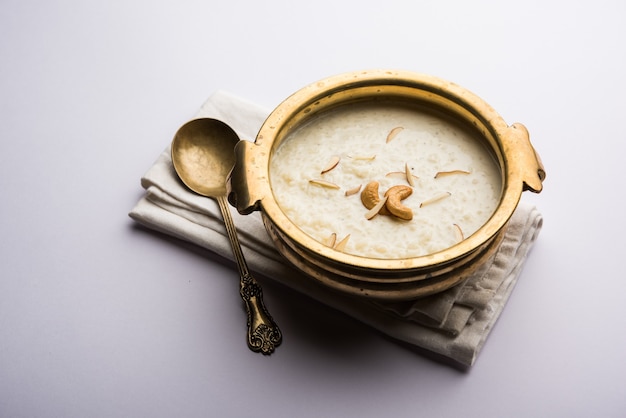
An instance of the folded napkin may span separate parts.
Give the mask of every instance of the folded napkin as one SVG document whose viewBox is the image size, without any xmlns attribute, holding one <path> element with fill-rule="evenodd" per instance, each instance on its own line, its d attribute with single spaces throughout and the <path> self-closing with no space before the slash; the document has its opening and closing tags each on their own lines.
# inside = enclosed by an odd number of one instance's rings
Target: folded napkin
<svg viewBox="0 0 626 418">
<path fill-rule="evenodd" d="M 304 276 L 289 265 L 276 250 L 265 230 L 259 212 L 244 216 L 233 209 L 232 212 L 246 259 L 252 271 L 267 278 L 275 280 L 349 315 L 393 338 L 408 344 L 423 353 L 464 369 L 473 365 L 491 330 L 510 296 L 526 258 L 541 229 L 543 219 L 535 207 L 521 202 L 508 225 L 503 242 L 497 252 L 473 275 L 460 284 L 443 292 L 414 301 L 397 303 L 385 303 L 362 300 L 330 290 Z M 171 162 L 168 146 L 143 177 L 141 183 L 146 192 L 129 214 L 136 221 L 150 228 L 198 245 L 232 260 L 233 255 L 216 201 L 199 196 L 187 190 L 178 179 Z M 253 140 L 269 112 L 249 102 L 219 90 L 207 100 L 196 116 L 220 119 L 231 126 L 242 139 Z"/>
</svg>

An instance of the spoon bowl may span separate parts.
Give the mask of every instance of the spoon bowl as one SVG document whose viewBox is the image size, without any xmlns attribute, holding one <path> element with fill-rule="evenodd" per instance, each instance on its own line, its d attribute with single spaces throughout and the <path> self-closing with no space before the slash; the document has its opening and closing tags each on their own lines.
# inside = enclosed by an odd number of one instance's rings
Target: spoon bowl
<svg viewBox="0 0 626 418">
<path fill-rule="evenodd" d="M 199 118 L 191 121 L 182 126 L 175 135 L 171 145 L 171 155 L 174 168 L 181 181 L 191 190 L 200 195 L 216 199 L 221 212 L 240 276 L 240 294 L 246 306 L 248 321 L 248 346 L 252 351 L 271 354 L 282 341 L 282 334 L 264 305 L 261 287 L 250 273 L 241 248 L 226 196 L 226 184 L 228 175 L 235 163 L 234 147 L 239 141 L 237 134 L 227 125 L 219 120 L 207 118 Z"/>
<path fill-rule="evenodd" d="M 228 125 L 214 119 L 203 118 L 192 120 L 181 127 L 176 134 L 172 143 L 172 161 L 176 172 L 181 180 L 189 189 L 203 196 L 216 197 L 226 195 L 226 179 L 235 162 L 234 146 L 240 141 L 237 135 Z"/>
</svg>

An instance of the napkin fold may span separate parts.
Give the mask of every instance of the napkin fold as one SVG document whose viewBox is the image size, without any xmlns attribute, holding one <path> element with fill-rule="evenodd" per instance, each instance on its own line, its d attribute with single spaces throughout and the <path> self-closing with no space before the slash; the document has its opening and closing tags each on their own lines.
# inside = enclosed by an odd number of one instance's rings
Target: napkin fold
<svg viewBox="0 0 626 418">
<path fill-rule="evenodd" d="M 534 206 L 520 202 L 508 225 L 502 244 L 495 254 L 475 273 L 460 284 L 443 292 L 414 301 L 393 303 L 363 300 L 328 289 L 304 276 L 288 264 L 276 250 L 265 230 L 259 212 L 244 216 L 231 209 L 246 259 L 252 271 L 267 278 L 275 280 L 355 318 L 389 336 L 405 343 L 425 354 L 447 362 L 464 370 L 472 366 L 506 303 L 513 289 L 526 258 L 542 227 L 543 218 Z M 147 227 L 203 247 L 233 261 L 232 252 L 216 200 L 199 196 L 187 190 L 179 180 L 173 168 L 169 145 L 140 180 L 145 193 L 129 213 L 131 218 Z M 212 117 L 227 123 L 245 140 L 253 140 L 269 112 L 261 107 L 224 91 L 217 91 L 203 105 L 195 117 Z"/>
</svg>

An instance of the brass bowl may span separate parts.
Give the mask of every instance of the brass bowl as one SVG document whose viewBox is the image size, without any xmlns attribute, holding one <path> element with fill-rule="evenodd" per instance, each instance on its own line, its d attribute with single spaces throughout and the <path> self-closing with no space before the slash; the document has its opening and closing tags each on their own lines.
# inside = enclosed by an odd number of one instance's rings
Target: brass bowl
<svg viewBox="0 0 626 418">
<path fill-rule="evenodd" d="M 402 71 L 386 71 L 377 70 L 349 73 L 331 77 L 304 87 L 281 103 L 268 117 L 258 132 L 255 142 L 242 141 L 236 145 L 236 163 L 229 180 L 229 200 L 242 215 L 260 210 L 266 228 L 276 247 L 291 264 L 322 285 L 351 295 L 386 301 L 411 300 L 445 290 L 459 283 L 484 263 L 499 246 L 508 222 L 517 206 L 523 191 L 541 192 L 545 173 L 542 164 L 530 142 L 526 128 L 520 124 L 509 125 L 483 100 L 460 86 L 431 76 Z M 275 150 L 290 133 L 322 112 L 331 111 L 337 107 L 381 99 L 399 103 L 415 104 L 447 115 L 473 132 L 493 154 L 501 173 L 502 187 L 500 200 L 492 216 L 474 233 L 457 244 L 438 252 L 410 258 L 388 259 L 371 258 L 349 254 L 332 248 L 306 234 L 285 214 L 275 199 L 270 180 L 270 161 Z"/>
</svg>

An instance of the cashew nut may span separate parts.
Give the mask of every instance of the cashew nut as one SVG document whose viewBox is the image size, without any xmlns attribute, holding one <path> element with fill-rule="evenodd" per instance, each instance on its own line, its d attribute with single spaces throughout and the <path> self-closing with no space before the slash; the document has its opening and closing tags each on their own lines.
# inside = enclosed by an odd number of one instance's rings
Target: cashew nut
<svg viewBox="0 0 626 418">
<path fill-rule="evenodd" d="M 411 187 L 403 185 L 396 185 L 387 190 L 385 194 L 387 198 L 386 207 L 391 214 L 403 220 L 411 220 L 413 217 L 412 209 L 402 204 L 401 201 L 405 199 L 411 195 L 413 191 Z"/>
<path fill-rule="evenodd" d="M 375 207 L 381 201 L 378 190 L 379 188 L 379 183 L 376 181 L 372 181 L 366 185 L 361 194 L 361 200 L 363 204 L 367 209 L 371 209 Z M 389 211 L 383 205 L 378 213 L 378 214 L 385 215 L 390 215 Z"/>
</svg>

